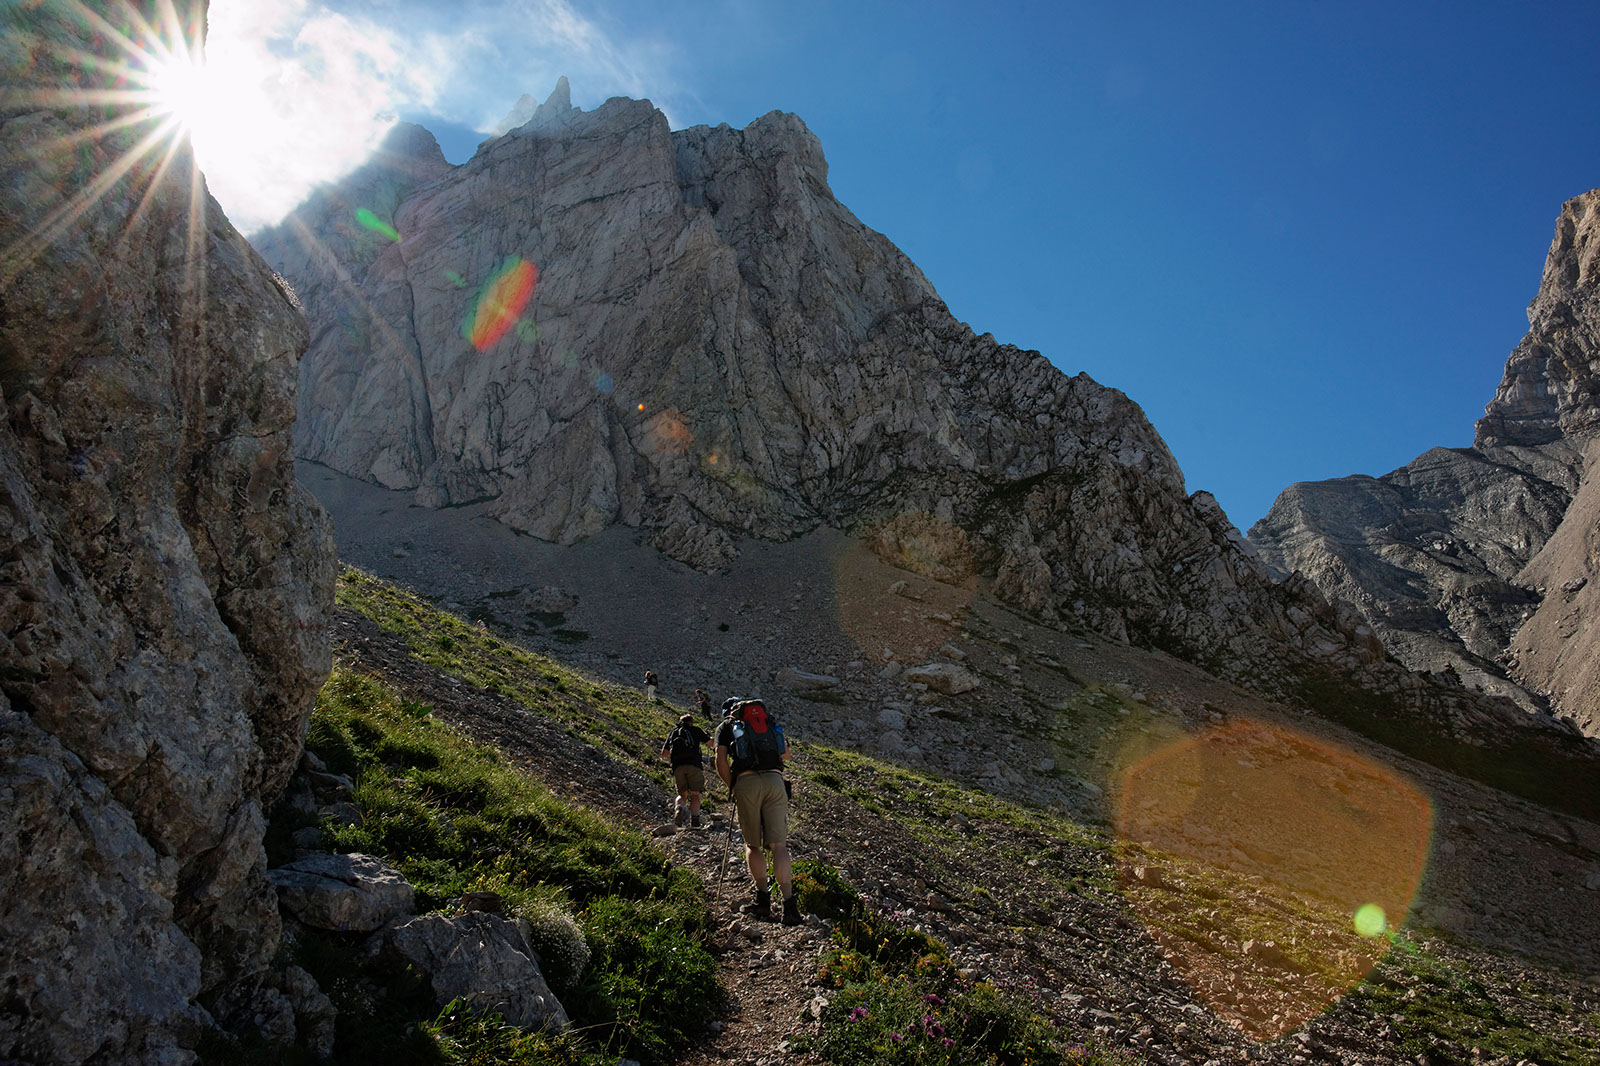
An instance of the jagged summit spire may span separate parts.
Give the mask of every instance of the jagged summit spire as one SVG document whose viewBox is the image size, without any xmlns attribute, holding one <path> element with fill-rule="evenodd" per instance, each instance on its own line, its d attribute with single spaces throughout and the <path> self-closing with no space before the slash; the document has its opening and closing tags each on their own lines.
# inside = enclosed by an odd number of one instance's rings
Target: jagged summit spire
<svg viewBox="0 0 1600 1066">
<path fill-rule="evenodd" d="M 575 110 L 571 103 L 570 82 L 563 74 L 558 79 L 553 90 L 542 104 L 538 104 L 534 97 L 525 93 L 493 129 L 490 137 L 499 137 L 512 130 L 528 126 L 539 128 L 558 122 Z"/>
<path fill-rule="evenodd" d="M 539 110 L 564 112 L 572 109 L 569 79 L 563 75 L 558 77 L 556 85 Z"/>
</svg>

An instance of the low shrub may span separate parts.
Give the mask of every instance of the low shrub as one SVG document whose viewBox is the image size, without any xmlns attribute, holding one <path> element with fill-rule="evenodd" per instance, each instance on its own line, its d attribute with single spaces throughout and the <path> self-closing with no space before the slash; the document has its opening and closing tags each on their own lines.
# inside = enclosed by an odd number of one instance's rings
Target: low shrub
<svg viewBox="0 0 1600 1066">
<path fill-rule="evenodd" d="M 838 946 L 824 957 L 818 978 L 835 992 L 822 1015 L 820 1032 L 810 1044 L 823 1059 L 839 1066 L 961 1066 L 1111 1066 L 1125 1059 L 1072 1040 L 1052 1022 L 1009 998 L 989 982 L 968 980 L 957 970 L 937 941 L 881 915 L 858 916 L 838 922 L 834 933 Z"/>
</svg>

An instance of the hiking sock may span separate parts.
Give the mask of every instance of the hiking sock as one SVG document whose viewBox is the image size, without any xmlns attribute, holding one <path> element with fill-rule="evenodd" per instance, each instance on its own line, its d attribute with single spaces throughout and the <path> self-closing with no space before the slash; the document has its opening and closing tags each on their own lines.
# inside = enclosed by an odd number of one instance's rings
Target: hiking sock
<svg viewBox="0 0 1600 1066">
<path fill-rule="evenodd" d="M 686 810 L 682 800 L 680 798 L 675 805 L 673 819 L 674 825 L 680 827 L 684 826 Z"/>
<path fill-rule="evenodd" d="M 802 918 L 798 909 L 796 898 L 792 895 L 782 901 L 782 924 L 786 926 L 794 926 L 802 923 Z"/>
</svg>

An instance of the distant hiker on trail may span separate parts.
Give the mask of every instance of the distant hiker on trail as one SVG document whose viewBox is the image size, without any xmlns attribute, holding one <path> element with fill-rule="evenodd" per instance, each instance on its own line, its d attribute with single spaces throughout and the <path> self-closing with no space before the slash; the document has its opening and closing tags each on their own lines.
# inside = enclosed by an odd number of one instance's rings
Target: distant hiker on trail
<svg viewBox="0 0 1600 1066">
<path fill-rule="evenodd" d="M 674 825 L 681 827 L 685 825 L 686 811 L 692 828 L 701 828 L 701 794 L 705 789 L 701 746 L 711 740 L 710 736 L 695 723 L 692 715 L 685 714 L 680 718 L 678 724 L 667 736 L 660 753 L 670 758 L 674 780 L 678 790 L 673 819 Z"/>
<path fill-rule="evenodd" d="M 699 710 L 706 718 L 710 722 L 713 718 L 713 714 L 710 699 L 702 689 L 696 689 L 695 694 L 696 704 Z"/>
<path fill-rule="evenodd" d="M 646 670 L 644 678 L 644 683 L 647 699 L 651 700 L 655 700 L 658 683 L 657 676 L 654 671 Z"/>
<path fill-rule="evenodd" d="M 716 732 L 716 767 L 719 777 L 730 787 L 755 891 L 754 901 L 740 910 L 766 922 L 773 919 L 764 847 L 771 850 L 773 871 L 782 893 L 782 922 L 786 925 L 800 925 L 801 919 L 794 896 L 791 864 L 787 846 L 788 799 L 781 765 L 790 757 L 781 729 L 759 700 L 750 699 L 736 702 Z"/>
</svg>

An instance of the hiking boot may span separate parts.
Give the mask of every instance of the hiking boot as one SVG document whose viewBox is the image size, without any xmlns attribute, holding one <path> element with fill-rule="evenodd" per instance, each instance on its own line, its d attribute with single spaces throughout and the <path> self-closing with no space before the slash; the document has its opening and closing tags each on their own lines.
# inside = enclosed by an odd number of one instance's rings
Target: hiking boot
<svg viewBox="0 0 1600 1066">
<path fill-rule="evenodd" d="M 685 825 L 686 811 L 681 804 L 675 807 L 673 818 L 673 824 L 677 827 L 681 828 Z"/>
<path fill-rule="evenodd" d="M 773 920 L 770 892 L 766 891 L 761 891 L 756 893 L 754 900 L 740 907 L 740 913 L 747 915 L 757 920 L 769 922 Z"/>
<path fill-rule="evenodd" d="M 802 924 L 802 918 L 798 909 L 796 898 L 792 896 L 782 901 L 782 916 L 781 923 L 786 926 L 794 926 Z"/>
<path fill-rule="evenodd" d="M 700 813 L 697 811 L 691 813 L 691 827 L 697 829 L 702 827 L 702 818 Z"/>
</svg>

